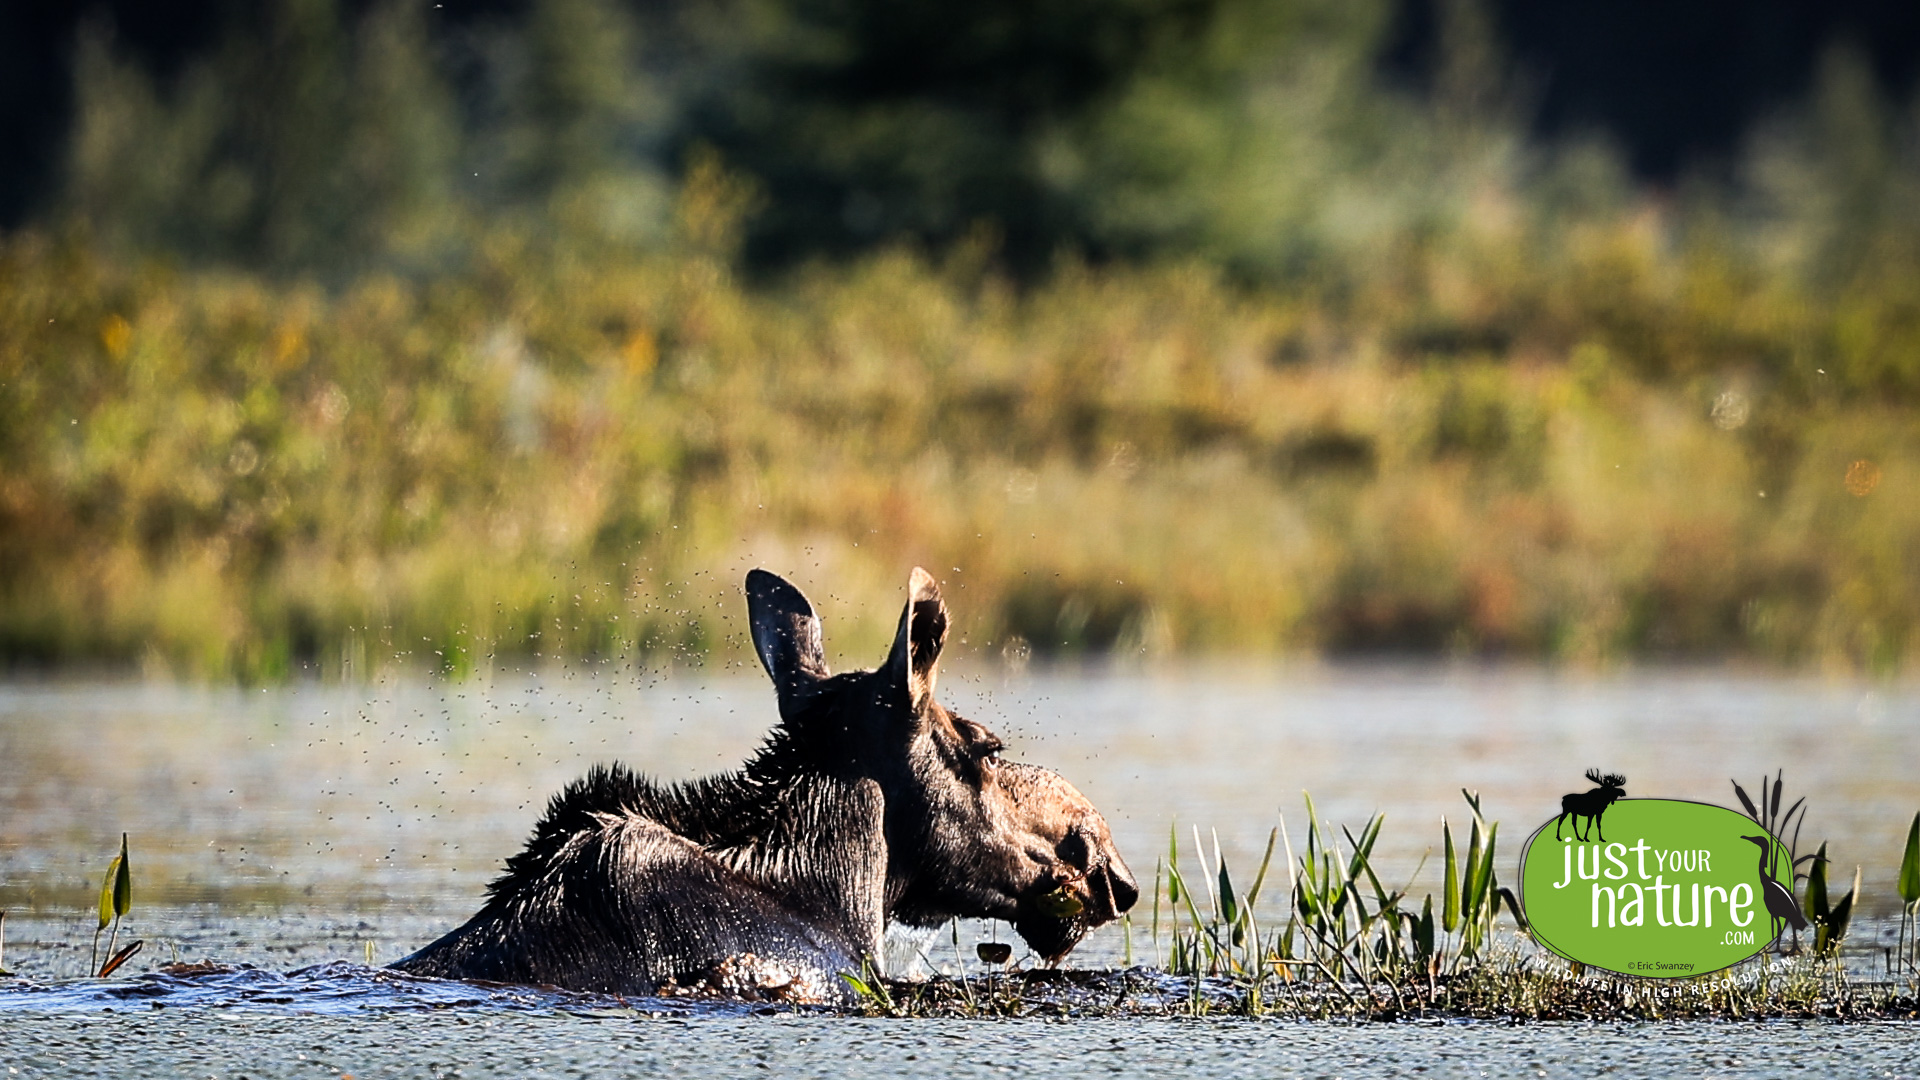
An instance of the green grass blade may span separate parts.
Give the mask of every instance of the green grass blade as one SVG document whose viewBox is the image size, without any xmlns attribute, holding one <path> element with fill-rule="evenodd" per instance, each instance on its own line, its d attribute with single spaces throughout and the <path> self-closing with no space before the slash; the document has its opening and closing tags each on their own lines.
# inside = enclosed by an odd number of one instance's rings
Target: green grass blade
<svg viewBox="0 0 1920 1080">
<path fill-rule="evenodd" d="M 1151 934 L 1157 946 L 1159 934 L 1161 894 L 1164 864 L 1156 858 L 1156 870 L 1154 882 L 1151 924 Z"/>
<path fill-rule="evenodd" d="M 1182 883 L 1179 874 L 1178 865 L 1177 820 L 1170 823 L 1167 862 L 1169 873 L 1169 902 L 1178 905 L 1181 900 Z"/>
<path fill-rule="evenodd" d="M 1457 857 L 1449 825 L 1443 817 L 1444 863 L 1444 874 L 1442 916 L 1442 929 L 1447 932 L 1452 932 L 1458 924 L 1460 887 Z"/>
<path fill-rule="evenodd" d="M 1245 897 L 1246 907 L 1251 908 L 1256 904 L 1264 883 L 1274 852 L 1280 829 L 1276 826 L 1270 833 L 1263 858 L 1252 884 Z"/>
<path fill-rule="evenodd" d="M 1300 872 L 1291 843 L 1291 839 L 1285 825 L 1284 810 L 1279 813 L 1279 824 L 1277 829 L 1283 848 L 1290 886 L 1288 894 L 1290 898 L 1297 892 Z"/>
<path fill-rule="evenodd" d="M 1201 879 L 1209 893 L 1209 907 L 1217 916 L 1220 909 L 1219 899 L 1215 893 L 1215 886 L 1212 876 L 1208 872 L 1206 850 L 1197 828 L 1194 824 L 1192 831 L 1197 855 L 1202 861 L 1202 870 Z"/>
<path fill-rule="evenodd" d="M 1169 866 L 1169 895 L 1178 894 L 1176 902 L 1185 907 L 1191 919 L 1196 932 L 1200 930 L 1204 922 L 1195 904 L 1192 890 L 1185 885 L 1183 877 L 1177 868 Z"/>
</svg>

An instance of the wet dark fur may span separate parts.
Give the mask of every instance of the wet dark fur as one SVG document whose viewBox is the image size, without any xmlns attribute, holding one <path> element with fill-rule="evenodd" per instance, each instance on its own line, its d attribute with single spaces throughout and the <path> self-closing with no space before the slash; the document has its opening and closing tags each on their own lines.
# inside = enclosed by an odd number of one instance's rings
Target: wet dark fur
<svg viewBox="0 0 1920 1080">
<path fill-rule="evenodd" d="M 756 648 L 776 685 L 782 720 L 758 753 L 737 772 L 678 785 L 658 785 L 617 766 L 596 768 L 554 798 L 524 851 L 510 859 L 481 911 L 462 926 L 394 966 L 421 974 L 631 993 L 710 982 L 715 969 L 747 959 L 764 986 L 801 999 L 836 996 L 845 989 L 836 976 L 878 956 L 887 921 L 927 927 L 954 916 L 1006 917 L 1043 956 L 1064 955 L 1091 927 L 1118 916 L 1138 894 L 1096 810 L 1058 776 L 1045 769 L 1001 761 L 993 733 L 944 709 L 932 698 L 936 664 L 948 617 L 931 578 L 917 570 L 893 652 L 880 670 L 828 676 L 813 612 L 798 589 L 758 570 L 747 579 Z M 1081 914 L 1057 918 L 1035 906 L 1039 896 L 1064 888 L 1083 902 Z"/>
</svg>

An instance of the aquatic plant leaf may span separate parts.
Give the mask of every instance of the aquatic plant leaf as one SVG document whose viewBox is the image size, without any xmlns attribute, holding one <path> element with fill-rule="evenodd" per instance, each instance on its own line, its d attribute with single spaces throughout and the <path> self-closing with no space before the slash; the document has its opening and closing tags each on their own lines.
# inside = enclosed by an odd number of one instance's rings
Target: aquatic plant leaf
<svg viewBox="0 0 1920 1080">
<path fill-rule="evenodd" d="M 1238 904 L 1234 891 L 1226 861 L 1221 856 L 1217 875 L 1221 901 L 1221 912 L 1224 922 L 1230 925 L 1238 923 Z"/>
<path fill-rule="evenodd" d="M 144 945 L 144 939 L 138 939 L 121 949 L 102 966 L 97 977 L 105 978 L 111 975 L 128 960 L 141 950 Z"/>
<path fill-rule="evenodd" d="M 1068 918 L 1080 914 L 1084 909 L 1084 903 L 1069 891 L 1064 885 L 1039 897 L 1035 902 L 1037 908 L 1044 914 L 1054 918 Z"/>
<path fill-rule="evenodd" d="M 1431 893 L 1424 898 L 1421 916 L 1414 922 L 1412 936 L 1417 958 L 1423 962 L 1434 953 L 1435 937 L 1435 927 Z"/>
<path fill-rule="evenodd" d="M 1481 859 L 1482 838 L 1478 818 L 1471 823 L 1469 844 L 1464 861 L 1459 900 L 1459 912 L 1464 919 L 1471 920 L 1475 912 L 1474 904 L 1476 880 Z"/>
<path fill-rule="evenodd" d="M 110 864 L 103 881 L 98 904 L 98 929 L 104 929 L 112 922 L 114 915 L 115 885 L 119 869 L 120 859 L 117 855 Z"/>
<path fill-rule="evenodd" d="M 114 915 L 123 918 L 131 909 L 131 884 L 127 834 L 123 832 L 122 845 L 117 861 L 117 871 L 113 878 L 112 899 Z"/>
<path fill-rule="evenodd" d="M 863 962 L 861 973 L 857 975 L 843 970 L 839 974 L 865 1003 L 890 1015 L 895 1013 L 894 1004 L 882 978 L 870 962 Z"/>
<path fill-rule="evenodd" d="M 1804 901 L 1804 911 L 1817 922 L 1824 923 L 1830 913 L 1827 883 L 1827 845 L 1824 841 L 1813 857 L 1814 865 L 1808 873 Z"/>
<path fill-rule="evenodd" d="M 1202 874 L 1200 879 L 1209 894 L 1209 907 L 1217 915 L 1220 909 L 1219 901 L 1215 893 L 1215 880 L 1204 871 L 1207 858 L 1206 848 L 1202 840 L 1196 823 L 1191 829 L 1197 854 L 1202 862 Z M 1216 841 L 1215 850 L 1215 862 L 1218 863 L 1218 846 Z M 1196 925 L 1198 920 L 1196 915 Z"/>
<path fill-rule="evenodd" d="M 1171 823 L 1169 829 L 1168 868 L 1169 872 L 1168 895 L 1169 901 L 1176 905 L 1180 903 L 1182 883 L 1178 868 L 1178 844 L 1177 823 Z"/>
<path fill-rule="evenodd" d="M 1012 946 L 1004 942 L 989 942 L 984 941 L 976 943 L 976 955 L 982 962 L 995 965 L 1004 964 L 1010 960 L 1012 953 Z"/>
<path fill-rule="evenodd" d="M 1256 904 L 1259 896 L 1275 850 L 1279 829 L 1276 827 L 1271 830 L 1263 858 L 1253 883 L 1246 895 L 1245 900 L 1249 908 Z"/>
<path fill-rule="evenodd" d="M 1856 873 L 1851 887 L 1820 921 L 1816 933 L 1815 948 L 1816 956 L 1830 956 L 1837 952 L 1840 944 L 1845 938 L 1850 922 L 1852 907 L 1859 888 L 1860 868 L 1856 866 Z"/>
<path fill-rule="evenodd" d="M 1157 858 L 1156 863 L 1151 914 L 1151 934 L 1157 946 L 1159 935 L 1161 892 L 1162 886 L 1163 863 Z"/>
<path fill-rule="evenodd" d="M 1920 813 L 1916 811 L 1907 836 L 1897 883 L 1898 893 L 1906 905 L 1911 906 L 1920 901 Z"/>
<path fill-rule="evenodd" d="M 1475 876 L 1473 904 L 1476 912 L 1485 910 L 1490 920 L 1497 913 L 1494 891 L 1496 886 L 1495 857 L 1497 838 L 1498 822 L 1491 822 L 1488 827 L 1485 845 Z"/>
<path fill-rule="evenodd" d="M 1454 843 L 1448 823 L 1443 818 L 1444 868 L 1442 927 L 1445 932 L 1452 932 L 1458 923 L 1459 913 L 1459 872 Z"/>
<path fill-rule="evenodd" d="M 1530 929 L 1529 923 L 1522 909 L 1518 899 L 1511 889 L 1504 887 L 1499 887 L 1496 895 L 1505 902 L 1518 927 L 1524 932 Z"/>
</svg>

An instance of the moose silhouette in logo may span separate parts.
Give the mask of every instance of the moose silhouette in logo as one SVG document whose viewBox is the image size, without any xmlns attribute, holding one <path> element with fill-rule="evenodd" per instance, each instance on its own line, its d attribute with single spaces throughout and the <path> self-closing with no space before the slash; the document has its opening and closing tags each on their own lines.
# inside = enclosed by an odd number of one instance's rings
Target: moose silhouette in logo
<svg viewBox="0 0 1920 1080">
<path fill-rule="evenodd" d="M 1597 833 L 1600 841 L 1605 842 L 1601 822 L 1604 813 L 1614 802 L 1625 796 L 1626 777 L 1620 774 L 1603 774 L 1596 768 L 1584 773 L 1587 779 L 1599 786 L 1587 792 L 1566 794 L 1562 800 L 1562 812 L 1555 820 L 1556 840 L 1561 839 L 1561 823 L 1571 818 L 1576 839 L 1585 842 L 1590 836 L 1582 834 L 1580 824 L 1583 819 L 1589 823 L 1589 833 Z"/>
</svg>

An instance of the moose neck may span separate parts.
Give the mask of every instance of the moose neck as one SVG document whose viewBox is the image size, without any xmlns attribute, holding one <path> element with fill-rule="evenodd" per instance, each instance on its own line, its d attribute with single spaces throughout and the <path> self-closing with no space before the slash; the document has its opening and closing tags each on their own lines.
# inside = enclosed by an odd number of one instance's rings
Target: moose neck
<svg viewBox="0 0 1920 1080">
<path fill-rule="evenodd" d="M 785 830 L 779 827 L 795 810 L 792 797 L 811 773 L 790 734 L 778 728 L 740 770 L 665 786 L 649 786 L 633 809 L 692 842 L 721 854 L 738 849 L 758 849 Z"/>
</svg>

